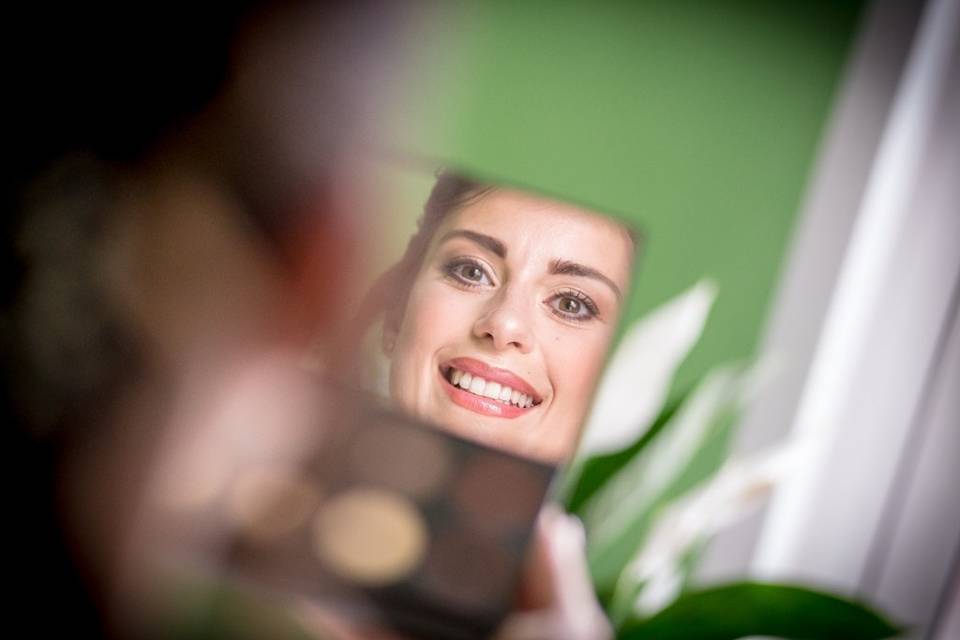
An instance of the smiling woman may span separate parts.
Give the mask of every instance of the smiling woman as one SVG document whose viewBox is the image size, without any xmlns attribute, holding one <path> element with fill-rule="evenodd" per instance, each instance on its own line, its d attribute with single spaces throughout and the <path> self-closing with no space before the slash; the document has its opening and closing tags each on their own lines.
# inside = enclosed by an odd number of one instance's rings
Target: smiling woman
<svg viewBox="0 0 960 640">
<path fill-rule="evenodd" d="M 635 246 L 632 234 L 620 223 L 576 206 L 518 190 L 481 184 L 451 173 L 441 173 L 430 197 L 417 234 L 412 238 L 403 259 L 375 287 L 386 299 L 383 348 L 390 360 L 389 385 L 391 398 L 404 410 L 466 438 L 518 454 L 554 463 L 566 460 L 572 452 L 621 311 L 623 295 L 628 286 Z"/>
</svg>

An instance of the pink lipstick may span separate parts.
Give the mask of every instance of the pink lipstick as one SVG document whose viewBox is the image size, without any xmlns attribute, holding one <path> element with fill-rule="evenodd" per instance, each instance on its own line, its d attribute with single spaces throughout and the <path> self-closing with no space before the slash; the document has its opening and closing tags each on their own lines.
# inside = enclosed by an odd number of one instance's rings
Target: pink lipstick
<svg viewBox="0 0 960 640">
<path fill-rule="evenodd" d="M 441 364 L 438 374 L 442 380 L 444 390 L 455 403 L 474 412 L 494 417 L 512 418 L 521 416 L 535 408 L 543 399 L 530 384 L 509 370 L 494 367 L 476 359 L 460 357 Z"/>
</svg>

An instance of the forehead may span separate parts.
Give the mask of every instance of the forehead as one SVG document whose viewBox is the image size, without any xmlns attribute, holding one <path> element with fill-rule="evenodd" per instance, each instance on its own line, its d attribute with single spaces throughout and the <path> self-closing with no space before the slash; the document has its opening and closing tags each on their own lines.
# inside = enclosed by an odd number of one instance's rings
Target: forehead
<svg viewBox="0 0 960 640">
<path fill-rule="evenodd" d="M 440 226 L 435 236 L 441 237 L 451 229 L 463 229 L 480 232 L 494 237 L 501 241 L 507 250 L 507 262 L 533 260 L 545 264 L 554 259 L 573 261 L 602 271 L 608 276 L 624 286 L 628 280 L 633 253 L 633 242 L 626 228 L 620 223 L 608 217 L 562 202 L 519 191 L 504 189 L 495 189 L 448 216 Z"/>
</svg>

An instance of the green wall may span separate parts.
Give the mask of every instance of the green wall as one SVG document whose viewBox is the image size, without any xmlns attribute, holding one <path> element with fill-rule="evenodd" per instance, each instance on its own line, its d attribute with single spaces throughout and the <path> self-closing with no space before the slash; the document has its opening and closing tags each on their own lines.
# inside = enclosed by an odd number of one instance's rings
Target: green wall
<svg viewBox="0 0 960 640">
<path fill-rule="evenodd" d="M 421 25 L 410 40 L 405 66 L 393 80 L 405 93 L 384 130 L 389 147 L 474 171 L 480 176 L 535 188 L 627 218 L 642 228 L 648 239 L 629 313 L 631 319 L 653 308 L 706 275 L 718 282 L 720 294 L 704 337 L 677 377 L 681 388 L 719 362 L 751 355 L 757 343 L 802 196 L 861 11 L 859 2 L 695 2 L 663 1 L 611 3 L 497 2 L 451 7 Z"/>
</svg>

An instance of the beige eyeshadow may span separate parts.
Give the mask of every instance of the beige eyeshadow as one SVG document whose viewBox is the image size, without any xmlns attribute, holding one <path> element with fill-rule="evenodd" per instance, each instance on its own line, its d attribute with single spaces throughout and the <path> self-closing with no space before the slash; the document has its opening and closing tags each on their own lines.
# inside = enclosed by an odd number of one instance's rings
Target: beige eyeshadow
<svg viewBox="0 0 960 640">
<path fill-rule="evenodd" d="M 425 552 L 428 541 L 427 526 L 419 511 L 408 499 L 394 492 L 372 487 L 357 487 L 339 493 L 323 504 L 314 522 L 314 551 L 326 567 L 341 577 L 365 586 L 377 586 L 389 584 L 405 577 L 418 566 Z"/>
<path fill-rule="evenodd" d="M 234 525 L 238 527 L 241 533 L 249 537 L 262 540 L 274 539 L 293 530 L 305 522 L 319 502 L 318 492 L 303 479 L 297 476 L 294 470 L 281 465 L 264 465 L 243 470 L 232 483 L 227 497 L 226 510 Z"/>
</svg>

